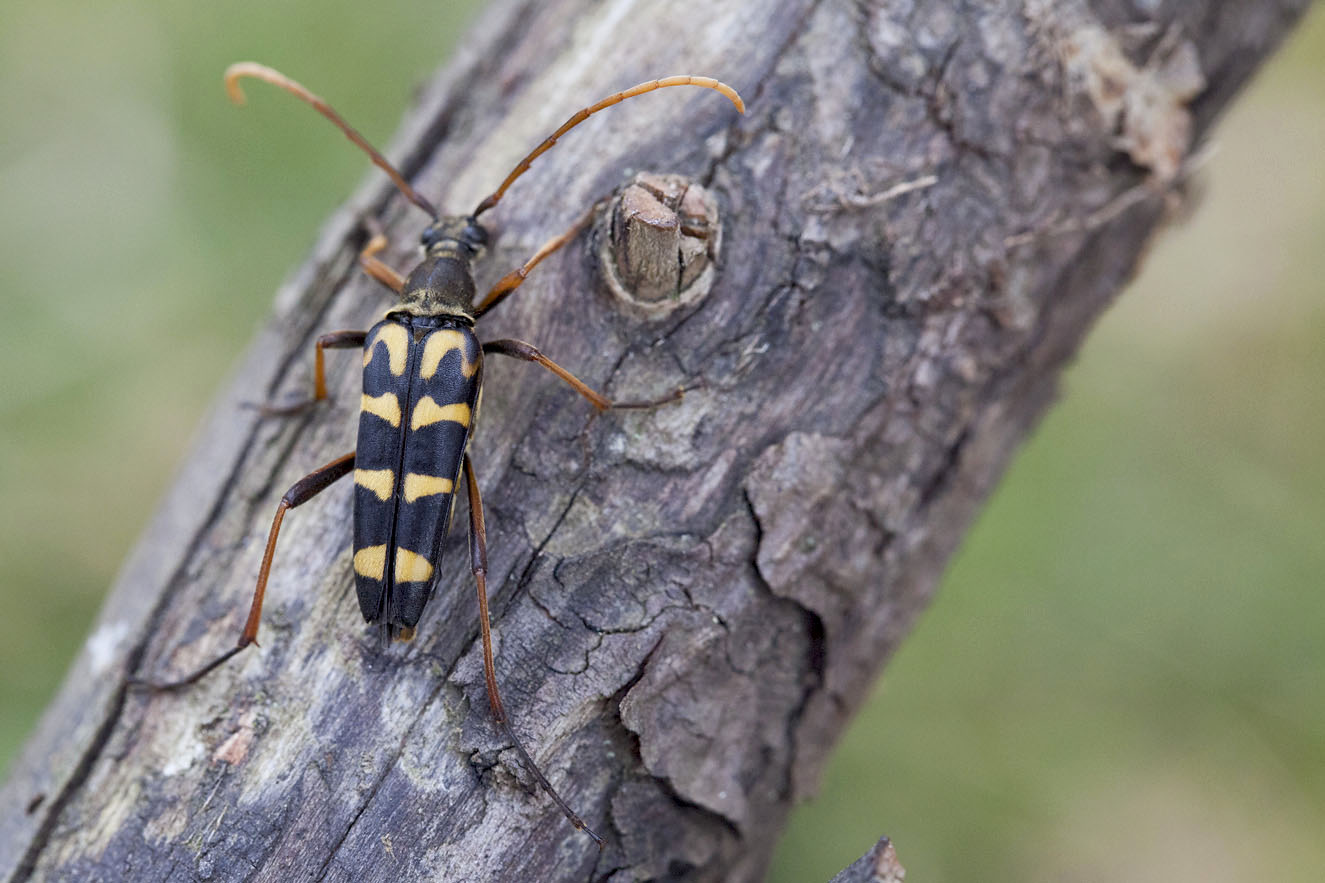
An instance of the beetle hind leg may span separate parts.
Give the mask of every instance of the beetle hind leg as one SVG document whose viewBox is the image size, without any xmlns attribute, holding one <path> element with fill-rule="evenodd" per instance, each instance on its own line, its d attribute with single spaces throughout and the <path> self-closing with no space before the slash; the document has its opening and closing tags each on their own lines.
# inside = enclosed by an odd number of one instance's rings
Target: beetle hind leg
<svg viewBox="0 0 1325 883">
<path fill-rule="evenodd" d="M 315 342 L 314 395 L 309 399 L 280 405 L 270 403 L 253 405 L 263 417 L 286 417 L 297 416 L 304 413 L 320 402 L 328 399 L 325 375 L 325 360 L 324 351 L 328 349 L 345 349 L 362 348 L 367 336 L 367 331 L 342 330 L 320 335 Z"/>
<path fill-rule="evenodd" d="M 261 612 L 277 539 L 285 513 L 311 499 L 354 469 L 355 451 L 328 463 L 296 482 L 282 498 L 271 526 L 248 617 L 237 645 L 182 678 L 172 681 L 154 681 L 135 677 L 129 680 L 130 686 L 159 690 L 172 690 L 193 684 L 252 644 L 256 644 Z"/>
<path fill-rule="evenodd" d="M 516 749 L 527 768 L 573 826 L 593 839 L 600 849 L 604 849 L 605 841 L 576 814 L 545 777 L 512 729 L 503 707 L 497 685 L 491 639 L 491 631 L 486 588 L 487 560 L 485 523 L 481 498 L 471 460 L 466 452 L 463 461 L 470 511 L 470 545 L 472 569 L 476 584 L 486 689 L 494 718 L 503 733 Z"/>
</svg>

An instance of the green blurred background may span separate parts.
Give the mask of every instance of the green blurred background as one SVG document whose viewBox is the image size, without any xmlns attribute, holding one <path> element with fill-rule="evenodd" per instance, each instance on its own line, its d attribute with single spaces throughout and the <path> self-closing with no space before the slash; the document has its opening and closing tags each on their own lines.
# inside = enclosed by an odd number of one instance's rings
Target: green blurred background
<svg viewBox="0 0 1325 883">
<path fill-rule="evenodd" d="M 952 568 L 936 601 L 893 662 L 829 768 L 816 801 L 797 812 L 770 879 L 823 882 L 887 832 L 914 880 L 1314 881 L 1325 878 L 1325 360 L 1325 19 L 1320 6 L 1220 126 L 1206 195 L 1193 220 L 1163 236 L 1140 278 L 1098 327 L 1065 380 L 1063 399 L 1023 451 Z M 224 101 L 218 75 L 229 61 L 256 57 L 290 71 L 327 96 L 374 141 L 386 142 L 415 87 L 450 48 L 478 3 L 311 3 L 86 3 L 5 0 L 0 19 L 0 520 L 0 765 L 11 759 L 81 642 L 103 594 L 183 454 L 201 412 L 268 311 L 275 285 L 302 258 L 320 222 L 364 175 L 367 163 L 319 120 L 274 100 L 238 112 Z"/>
</svg>

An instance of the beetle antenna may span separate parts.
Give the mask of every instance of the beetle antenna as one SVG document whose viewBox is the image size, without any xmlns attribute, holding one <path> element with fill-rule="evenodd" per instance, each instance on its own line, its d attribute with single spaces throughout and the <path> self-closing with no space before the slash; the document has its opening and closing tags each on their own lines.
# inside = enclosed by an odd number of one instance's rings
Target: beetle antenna
<svg viewBox="0 0 1325 883">
<path fill-rule="evenodd" d="M 429 201 L 411 187 L 385 157 L 379 152 L 358 132 L 352 127 L 323 99 L 296 81 L 269 67 L 255 62 L 239 62 L 230 65 L 225 71 L 224 82 L 229 98 L 235 103 L 241 105 L 245 103 L 245 95 L 238 81 L 245 77 L 250 77 L 264 81 L 285 90 L 311 106 L 329 120 L 345 134 L 347 138 L 365 152 L 376 166 L 386 173 L 403 196 L 436 220 L 439 216 L 437 210 Z"/>
<path fill-rule="evenodd" d="M 697 76 L 674 76 L 645 82 L 611 95 L 592 105 L 578 111 L 522 160 L 516 166 L 497 189 L 480 203 L 470 217 L 476 219 L 481 214 L 495 206 L 512 183 L 526 171 L 534 160 L 553 146 L 559 138 L 592 115 L 627 99 L 663 88 L 675 86 L 692 85 L 715 90 L 730 100 L 741 113 L 745 112 L 744 103 L 735 89 L 715 79 Z"/>
</svg>

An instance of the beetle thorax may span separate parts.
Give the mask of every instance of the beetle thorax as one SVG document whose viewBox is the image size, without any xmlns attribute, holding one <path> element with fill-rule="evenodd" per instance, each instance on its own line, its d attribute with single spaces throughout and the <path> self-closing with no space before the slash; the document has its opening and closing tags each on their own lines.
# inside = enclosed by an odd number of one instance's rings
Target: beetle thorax
<svg viewBox="0 0 1325 883">
<path fill-rule="evenodd" d="M 475 289 L 470 259 L 465 255 L 434 248 L 409 276 L 401 293 L 402 302 L 396 309 L 422 316 L 454 316 L 472 321 Z"/>
<path fill-rule="evenodd" d="M 402 302 L 399 309 L 415 315 L 432 316 L 453 316 L 472 322 L 475 289 L 471 264 L 482 254 L 487 242 L 487 232 L 473 217 L 447 216 L 438 219 L 423 231 L 421 238 L 426 257 L 409 276 L 402 291 Z"/>
</svg>

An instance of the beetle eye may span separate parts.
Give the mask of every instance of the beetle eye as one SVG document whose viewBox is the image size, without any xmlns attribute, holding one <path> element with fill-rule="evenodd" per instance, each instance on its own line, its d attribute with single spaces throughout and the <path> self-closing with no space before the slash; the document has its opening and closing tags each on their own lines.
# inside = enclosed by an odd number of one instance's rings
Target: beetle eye
<svg viewBox="0 0 1325 883">
<path fill-rule="evenodd" d="M 476 250 L 481 250 L 487 247 L 488 241 L 488 233 L 486 229 L 475 220 L 471 219 L 466 225 L 462 233 L 462 237 L 465 242 Z"/>
</svg>

